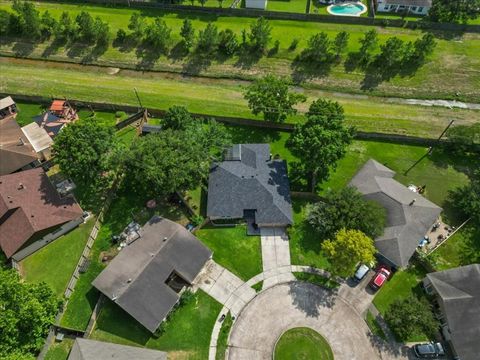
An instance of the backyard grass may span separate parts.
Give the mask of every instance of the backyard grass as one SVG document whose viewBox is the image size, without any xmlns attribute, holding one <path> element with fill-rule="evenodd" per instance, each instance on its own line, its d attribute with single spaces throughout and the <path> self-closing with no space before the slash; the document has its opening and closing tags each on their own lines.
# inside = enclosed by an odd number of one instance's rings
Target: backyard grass
<svg viewBox="0 0 480 360">
<path fill-rule="evenodd" d="M 306 13 L 307 0 L 269 0 L 267 3 L 267 10 L 270 11 L 290 12 L 295 13 Z"/>
<path fill-rule="evenodd" d="M 340 284 L 335 281 L 320 275 L 301 272 L 294 272 L 293 274 L 297 280 L 307 282 L 324 287 L 328 289 L 333 289 L 338 288 Z"/>
<path fill-rule="evenodd" d="M 87 223 L 83 224 L 49 244 L 20 262 L 21 270 L 23 277 L 27 282 L 34 283 L 44 282 L 48 284 L 57 295 L 58 297 L 62 297 L 67 285 L 86 244 L 90 232 L 96 219 L 89 219 Z"/>
<path fill-rule="evenodd" d="M 45 96 L 68 97 L 72 99 L 107 102 L 125 105 L 137 106 L 137 100 L 132 89 L 137 88 L 144 106 L 154 109 L 166 109 L 174 105 L 184 105 L 192 112 L 210 115 L 241 117 L 261 120 L 261 117 L 252 115 L 243 96 L 242 89 L 248 83 L 236 80 L 183 77 L 171 74 L 127 71 L 120 71 L 114 75 L 110 74 L 108 68 L 70 64 L 66 66 L 62 64 L 0 57 L 0 72 L 10 74 L 0 79 L 0 85 L 5 92 Z M 391 100 L 375 96 L 361 97 L 351 95 L 320 91 L 315 89 L 305 89 L 304 94 L 308 97 L 308 101 L 298 107 L 300 113 L 306 112 L 310 102 L 319 97 L 324 97 L 337 101 L 344 107 L 348 124 L 356 126 L 359 131 L 405 134 L 433 138 L 437 138 L 452 118 L 456 119 L 456 125 L 472 124 L 480 120 L 480 111 L 404 104 L 401 100 Z M 293 115 L 286 120 L 291 123 L 305 121 L 302 115 Z"/>
<path fill-rule="evenodd" d="M 22 103 L 16 102 L 17 110 L 17 115 L 16 120 L 20 127 L 22 127 L 32 122 L 34 117 L 43 113 L 46 109 L 42 106 L 37 104 Z"/>
<path fill-rule="evenodd" d="M 436 250 L 428 256 L 428 258 L 437 271 L 440 271 L 480 262 L 480 229 L 472 224 L 467 224 L 451 237 L 442 245 Z"/>
<path fill-rule="evenodd" d="M 351 35 L 347 51 L 356 51 L 359 47 L 359 40 L 365 32 L 373 28 L 378 30 L 380 43 L 384 43 L 389 36 L 396 36 L 406 41 L 414 41 L 423 34 L 420 30 L 328 23 L 279 20 L 271 20 L 272 30 L 272 44 L 277 38 L 280 42 L 280 50 L 273 56 L 260 59 L 247 59 L 236 57 L 229 59 L 209 59 L 210 64 L 199 63 L 198 57 L 194 55 L 181 59 L 173 52 L 158 59 L 140 58 L 135 48 L 110 47 L 104 54 L 90 54 L 90 50 L 83 51 L 67 49 L 53 45 L 48 41 L 41 44 L 33 44 L 26 42 L 6 41 L 0 47 L 0 53 L 4 55 L 37 58 L 47 58 L 58 61 L 89 62 L 115 67 L 135 69 L 140 66 L 155 70 L 196 73 L 217 77 L 228 77 L 251 78 L 258 75 L 271 72 L 287 75 L 294 73 L 291 62 L 303 49 L 311 35 L 324 30 L 332 39 L 339 31 L 345 30 Z M 480 102 L 480 96 L 477 91 L 480 79 L 480 75 L 477 70 L 479 65 L 480 35 L 472 33 L 448 33 L 448 38 L 443 32 L 433 32 L 437 37 L 438 44 L 430 62 L 417 71 L 414 76 L 398 76 L 387 83 L 383 83 L 373 90 L 374 94 L 422 98 L 454 98 L 458 96 L 471 102 Z M 61 4 L 42 2 L 36 4 L 40 11 L 48 10 L 57 19 L 62 11 L 69 11 L 74 18 L 81 10 L 87 11 L 94 17 L 98 16 L 109 23 L 112 40 L 119 28 L 126 29 L 131 14 L 135 11 L 139 11 L 151 21 L 153 17 L 160 16 L 172 30 L 172 39 L 170 45 L 173 49 L 180 39 L 179 33 L 184 18 L 190 18 L 197 32 L 205 27 L 208 22 L 213 22 L 220 29 L 231 28 L 239 37 L 243 29 L 248 28 L 255 18 L 220 16 L 209 14 L 164 11 L 157 9 L 139 10 L 80 4 Z M 343 63 L 334 66 L 328 76 L 318 74 L 308 79 L 309 84 L 336 91 L 354 92 L 362 93 L 364 75 L 361 71 L 346 72 Z M 300 5 L 300 0 L 274 1 L 272 7 L 295 8 L 304 12 L 306 7 Z M 300 39 L 297 49 L 290 51 L 288 49 L 293 39 Z M 0 5 L 0 9 L 10 9 L 12 3 L 3 1 Z M 445 81 L 445 74 L 449 74 L 449 81 Z M 110 67 L 109 72 L 115 73 Z"/>
<path fill-rule="evenodd" d="M 131 192 L 120 192 L 113 201 L 109 209 L 105 215 L 104 220 L 90 254 L 91 263 L 85 274 L 81 274 L 76 286 L 75 290 L 70 298 L 64 315 L 61 320 L 61 325 L 73 329 L 84 330 L 87 325 L 94 307 L 98 299 L 99 292 L 90 284 L 102 270 L 106 266 L 101 261 L 102 253 L 110 251 L 112 247 L 111 237 L 118 234 L 134 219 L 141 224 L 145 223 L 153 214 L 157 214 L 178 222 L 184 224 L 188 221 L 183 212 L 178 209 L 166 204 L 160 204 L 157 210 L 151 211 L 145 211 L 144 207 L 146 199 L 138 196 Z"/>
<path fill-rule="evenodd" d="M 373 301 L 375 306 L 384 317 L 390 305 L 396 300 L 401 300 L 413 295 L 419 297 L 426 296 L 420 286 L 421 281 L 426 276 L 426 271 L 419 266 L 411 265 L 408 269 L 396 272 L 387 283 L 383 285 L 376 295 Z M 409 342 L 418 342 L 428 340 L 428 335 L 421 333 L 419 333 L 406 340 Z"/>
<path fill-rule="evenodd" d="M 225 360 L 225 353 L 228 346 L 228 338 L 231 328 L 233 324 L 233 321 L 230 313 L 229 312 L 223 321 L 220 332 L 218 336 L 217 345 L 216 357 L 214 358 L 217 360 Z"/>
<path fill-rule="evenodd" d="M 222 305 L 203 292 L 199 290 L 191 300 L 173 312 L 167 322 L 160 336 L 154 336 L 113 302 L 107 302 L 101 311 L 91 338 L 97 340 L 128 345 L 145 347 L 169 352 L 169 358 L 180 359 L 205 360 L 208 356 L 210 337 L 216 318 L 221 309 Z"/>
<path fill-rule="evenodd" d="M 68 338 L 64 338 L 62 342 L 55 342 L 50 346 L 48 351 L 45 356 L 44 360 L 66 360 L 73 345 L 74 341 L 74 339 Z"/>
<path fill-rule="evenodd" d="M 277 360 L 305 359 L 312 359 L 333 360 L 334 358 L 333 353 L 327 341 L 318 333 L 312 329 L 303 327 L 304 328 L 294 328 L 287 331 L 282 335 L 276 344 L 274 358 Z"/>
<path fill-rule="evenodd" d="M 384 340 L 388 340 L 383 330 L 373 315 L 370 311 L 367 311 L 366 320 L 366 322 L 372 333 L 377 336 Z"/>
<path fill-rule="evenodd" d="M 238 276 L 245 281 L 262 272 L 261 244 L 259 236 L 246 236 L 246 225 L 239 225 L 232 227 L 221 227 L 207 226 L 195 232 L 196 236 L 213 251 L 213 259 L 218 263 L 226 268 Z"/>
</svg>

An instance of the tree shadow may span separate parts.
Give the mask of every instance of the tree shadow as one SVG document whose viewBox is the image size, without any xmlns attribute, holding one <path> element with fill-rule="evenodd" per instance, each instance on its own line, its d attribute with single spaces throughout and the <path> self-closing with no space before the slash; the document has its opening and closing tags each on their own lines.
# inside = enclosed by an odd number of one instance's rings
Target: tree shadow
<svg viewBox="0 0 480 360">
<path fill-rule="evenodd" d="M 196 50 L 192 54 L 187 62 L 184 64 L 183 69 L 184 72 L 191 75 L 197 75 L 211 66 L 212 58 L 212 54 L 206 53 Z"/>
<path fill-rule="evenodd" d="M 82 43 L 76 42 L 74 42 L 68 45 L 67 56 L 70 58 L 76 58 L 85 56 L 86 52 L 90 49 L 90 45 Z"/>
<path fill-rule="evenodd" d="M 189 50 L 186 46 L 184 41 L 182 40 L 181 40 L 171 49 L 168 55 L 168 58 L 174 61 L 180 60 L 183 59 L 188 56 L 189 52 Z"/>
<path fill-rule="evenodd" d="M 259 62 L 263 55 L 257 51 L 253 51 L 252 49 L 248 47 L 243 47 L 245 48 L 240 49 L 238 53 L 238 58 L 234 66 L 243 69 L 249 69 L 253 66 Z"/>
<path fill-rule="evenodd" d="M 337 290 L 329 290 L 310 283 L 294 281 L 289 283 L 289 293 L 293 300 L 293 305 L 298 309 L 305 313 L 307 317 L 317 318 L 320 314 L 319 307 L 331 308 L 336 304 Z"/>
<path fill-rule="evenodd" d="M 66 46 L 68 40 L 59 38 L 55 38 L 45 49 L 42 54 L 42 57 L 48 58 L 50 56 L 56 54 L 61 47 Z"/>
<path fill-rule="evenodd" d="M 157 60 L 159 59 L 162 53 L 161 51 L 157 50 L 145 45 L 146 44 L 142 44 L 137 47 L 136 52 L 136 57 L 140 60 L 137 64 L 135 68 L 143 70 L 148 70 L 152 69 Z"/>
<path fill-rule="evenodd" d="M 108 44 L 97 44 L 97 45 L 92 48 L 91 48 L 90 52 L 86 54 L 82 60 L 83 61 L 81 62 L 88 63 L 95 61 L 106 52 L 108 48 Z"/>
<path fill-rule="evenodd" d="M 35 49 L 38 43 L 34 42 L 22 42 L 18 41 L 20 42 L 16 42 L 12 49 L 15 54 L 15 56 L 22 57 L 26 57 L 30 55 Z"/>
<path fill-rule="evenodd" d="M 403 344 L 384 340 L 368 331 L 367 336 L 372 346 L 382 353 L 386 353 L 392 356 L 398 357 L 401 356 L 406 357 L 409 359 L 415 359 L 409 347 Z"/>
<path fill-rule="evenodd" d="M 120 52 L 127 53 L 132 51 L 138 46 L 139 42 L 132 34 L 126 36 L 124 40 L 122 41 L 117 38 L 116 37 L 112 43 L 112 47 L 117 48 Z"/>
<path fill-rule="evenodd" d="M 292 190 L 299 191 L 303 192 L 308 191 L 308 173 L 303 164 L 298 161 L 293 162 L 289 162 L 288 166 L 289 180 L 290 186 Z"/>
<path fill-rule="evenodd" d="M 297 56 L 294 60 L 291 65 L 292 71 L 292 80 L 297 84 L 311 79 L 324 77 L 328 76 L 331 72 L 334 62 L 308 62 L 301 59 Z"/>
</svg>

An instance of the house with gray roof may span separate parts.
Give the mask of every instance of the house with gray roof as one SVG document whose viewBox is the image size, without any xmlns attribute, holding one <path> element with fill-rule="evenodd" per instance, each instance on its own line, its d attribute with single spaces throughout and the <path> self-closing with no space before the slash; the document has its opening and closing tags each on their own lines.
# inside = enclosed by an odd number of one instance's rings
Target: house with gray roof
<svg viewBox="0 0 480 360">
<path fill-rule="evenodd" d="M 182 290 L 187 286 L 192 284 L 207 262 L 212 256 L 212 252 L 183 226 L 167 219 L 155 215 L 143 227 L 138 230 L 138 237 L 124 248 L 120 252 L 92 283 L 94 287 L 119 306 L 151 332 L 155 332 L 161 323 L 179 300 Z"/>
<path fill-rule="evenodd" d="M 386 225 L 383 235 L 374 240 L 379 253 L 385 261 L 395 267 L 405 267 L 414 253 L 418 245 L 438 218 L 442 209 L 419 194 L 414 192 L 394 179 L 395 172 L 371 158 L 351 180 L 350 185 L 358 189 L 363 195 L 365 199 L 373 201 L 384 207 L 386 211 Z"/>
<path fill-rule="evenodd" d="M 440 320 L 444 337 L 451 347 L 454 354 L 458 359 L 465 360 L 479 360 L 480 350 L 480 263 L 470 265 L 433 273 L 429 273 L 423 281 L 424 287 L 427 293 L 435 296 L 436 302 L 437 316 Z"/>
<path fill-rule="evenodd" d="M 213 221 L 220 219 L 225 220 L 232 220 L 245 219 L 256 227 L 285 227 L 293 223 L 292 209 L 286 161 L 272 158 L 269 144 L 235 144 L 228 150 L 223 161 L 219 163 L 214 163 L 210 171 L 208 189 L 207 216 Z"/>
<path fill-rule="evenodd" d="M 86 339 L 77 337 L 69 354 L 68 360 L 147 360 L 167 360 L 167 353 L 161 351 L 137 347 L 116 344 Z"/>
<path fill-rule="evenodd" d="M 404 14 L 427 15 L 429 11 L 432 6 L 432 0 L 376 0 L 376 12 L 387 12 Z"/>
</svg>

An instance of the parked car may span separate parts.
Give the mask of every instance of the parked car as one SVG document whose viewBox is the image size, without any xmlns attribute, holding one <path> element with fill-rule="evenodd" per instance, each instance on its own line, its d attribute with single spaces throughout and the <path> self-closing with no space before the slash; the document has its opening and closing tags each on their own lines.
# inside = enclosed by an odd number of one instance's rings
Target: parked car
<svg viewBox="0 0 480 360">
<path fill-rule="evenodd" d="M 381 265 L 377 270 L 374 276 L 370 282 L 369 285 L 372 289 L 376 291 L 377 290 L 383 285 L 390 276 L 391 275 L 391 271 L 387 266 Z"/>
<path fill-rule="evenodd" d="M 413 350 L 417 358 L 437 358 L 441 356 L 444 356 L 445 354 L 443 347 L 440 343 L 436 343 L 430 342 L 432 343 L 417 344 L 413 346 Z"/>
<path fill-rule="evenodd" d="M 367 265 L 363 264 L 361 264 L 357 269 L 354 275 L 353 280 L 356 282 L 360 282 L 366 275 L 370 269 Z"/>
</svg>

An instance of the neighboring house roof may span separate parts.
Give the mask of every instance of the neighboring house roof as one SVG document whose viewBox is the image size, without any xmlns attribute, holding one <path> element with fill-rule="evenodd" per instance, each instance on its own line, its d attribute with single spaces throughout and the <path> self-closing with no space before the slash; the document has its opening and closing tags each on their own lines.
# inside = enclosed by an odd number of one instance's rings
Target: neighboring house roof
<svg viewBox="0 0 480 360">
<path fill-rule="evenodd" d="M 419 7 L 431 7 L 432 5 L 432 0 L 383 0 L 383 3 L 391 5 L 416 6 Z"/>
<path fill-rule="evenodd" d="M 442 209 L 419 194 L 412 191 L 392 178 L 396 173 L 371 158 L 353 178 L 349 185 L 356 187 L 368 200 L 375 201 L 385 208 L 387 217 L 384 234 L 375 240 L 375 244 L 379 252 L 385 257 L 396 265 L 402 267 L 406 266 L 418 245 L 440 214 Z"/>
<path fill-rule="evenodd" d="M 167 353 L 161 351 L 137 347 L 116 344 L 86 339 L 77 337 L 69 354 L 68 360 L 167 360 Z"/>
<path fill-rule="evenodd" d="M 29 141 L 36 153 L 38 153 L 46 149 L 50 148 L 53 143 L 52 139 L 44 129 L 40 127 L 34 122 L 33 122 L 21 128 L 22 131 Z"/>
<path fill-rule="evenodd" d="M 480 353 L 480 312 L 480 264 L 474 264 L 444 271 L 427 274 L 429 280 L 443 303 L 443 306 L 453 344 L 457 353 L 462 360 L 477 360 Z"/>
<path fill-rule="evenodd" d="M 61 199 L 41 167 L 8 175 L 0 176 L 0 246 L 7 257 L 11 257 L 19 249 L 35 234 L 78 218 L 83 214 L 82 210 L 72 197 Z"/>
<path fill-rule="evenodd" d="M 19 126 L 14 118 L 10 117 L 0 121 L 0 175 L 4 175 L 12 173 L 37 160 L 38 158 L 33 148 Z"/>
<path fill-rule="evenodd" d="M 244 210 L 256 210 L 255 218 L 256 224 L 271 224 L 288 225 L 293 223 L 293 219 L 288 176 L 285 161 L 272 159 L 269 144 L 236 144 L 229 150 L 223 162 L 214 164 L 210 171 L 208 192 L 207 214 L 211 219 L 222 218 L 229 218 L 236 219 L 244 217 Z"/>
<path fill-rule="evenodd" d="M 15 103 L 11 96 L 8 96 L 0 100 L 0 110 L 2 110 L 9 107 L 13 105 L 15 105 Z"/>
<path fill-rule="evenodd" d="M 53 139 L 57 136 L 65 124 L 70 123 L 70 121 L 61 118 L 50 112 L 46 112 L 43 114 L 37 116 L 33 118 L 34 121 L 39 127 L 44 128 L 48 135 Z"/>
<path fill-rule="evenodd" d="M 139 230 L 140 238 L 124 248 L 100 274 L 92 283 L 99 290 L 106 296 L 117 304 L 150 331 L 154 332 L 179 299 L 179 294 L 165 283 L 172 273 L 176 273 L 188 283 L 192 283 L 195 278 L 212 255 L 211 251 L 184 227 L 172 221 L 155 215 Z"/>
</svg>

